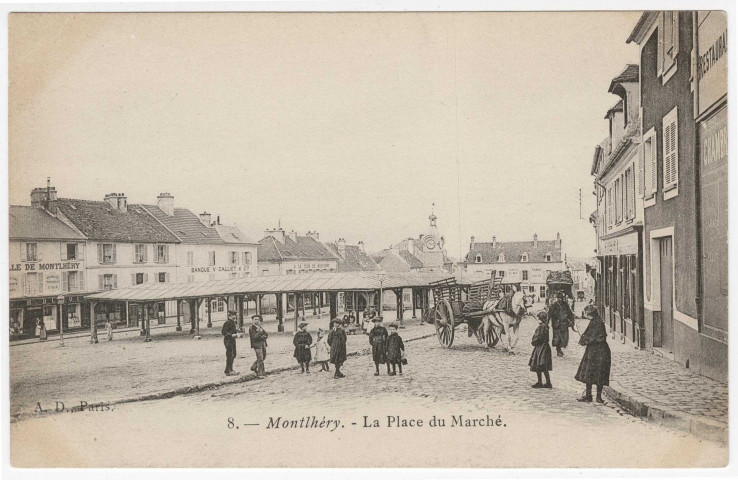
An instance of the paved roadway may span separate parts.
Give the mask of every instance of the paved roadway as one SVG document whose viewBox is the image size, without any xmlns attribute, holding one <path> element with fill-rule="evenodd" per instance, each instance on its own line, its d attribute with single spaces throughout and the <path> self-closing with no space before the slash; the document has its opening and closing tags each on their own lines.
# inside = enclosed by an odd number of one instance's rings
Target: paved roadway
<svg viewBox="0 0 738 480">
<path fill-rule="evenodd" d="M 434 337 L 407 343 L 409 362 L 402 377 L 373 376 L 373 364 L 368 356 L 351 357 L 345 366 L 346 378 L 337 380 L 315 368 L 310 375 L 289 372 L 172 399 L 116 405 L 109 411 L 61 414 L 12 423 L 11 459 L 14 465 L 163 466 L 284 466 L 545 467 L 607 467 L 690 466 L 715 467 L 727 464 L 727 447 L 644 422 L 620 411 L 615 404 L 598 405 L 575 402 L 583 387 L 572 378 L 582 347 L 571 345 L 564 359 L 554 358 L 553 390 L 531 390 L 535 375 L 528 371 L 529 339 L 535 324 L 526 318 L 516 356 L 497 350 L 488 351 L 459 330 L 453 349 L 442 349 Z M 342 422 L 333 432 L 328 428 L 267 428 L 272 420 L 298 420 L 313 416 Z M 466 427 L 452 426 L 454 416 L 465 420 L 484 419 L 484 426 Z M 423 420 L 424 426 L 388 426 L 388 416 L 409 422 Z M 434 415 L 447 421 L 444 427 L 428 425 Z M 376 419 L 380 427 L 363 427 L 366 415 L 369 425 Z M 494 425 L 486 426 L 488 414 Z"/>
</svg>

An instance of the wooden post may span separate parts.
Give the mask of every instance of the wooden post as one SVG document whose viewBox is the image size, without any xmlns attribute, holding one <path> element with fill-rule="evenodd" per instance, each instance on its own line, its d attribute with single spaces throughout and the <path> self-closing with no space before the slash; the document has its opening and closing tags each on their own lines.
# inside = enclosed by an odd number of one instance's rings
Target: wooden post
<svg viewBox="0 0 738 480">
<path fill-rule="evenodd" d="M 337 297 L 337 293 L 335 292 L 330 292 L 329 295 L 329 306 L 330 318 L 331 320 L 337 317 L 338 313 Z"/>
<path fill-rule="evenodd" d="M 195 332 L 195 324 L 197 313 L 194 309 L 193 305 L 194 299 L 190 299 L 186 301 L 188 306 L 190 317 L 190 327 L 189 334 L 194 334 Z"/>
<path fill-rule="evenodd" d="M 257 315 L 261 315 L 261 297 L 263 297 L 259 294 L 257 294 L 256 297 L 256 307 L 255 305 Z"/>
<path fill-rule="evenodd" d="M 415 289 L 411 289 L 412 305 L 412 312 L 413 310 L 412 318 L 415 319 L 417 318 L 416 312 L 416 308 L 417 292 Z"/>
<path fill-rule="evenodd" d="M 127 300 L 125 303 L 125 312 L 126 326 L 129 327 L 130 327 L 130 318 L 129 307 L 129 303 Z"/>
<path fill-rule="evenodd" d="M 277 312 L 278 328 L 278 332 L 284 332 L 284 319 L 286 311 L 286 293 L 281 293 L 277 295 Z"/>
<path fill-rule="evenodd" d="M 315 293 L 311 293 L 311 300 L 313 311 L 313 315 L 317 315 L 317 308 L 318 298 L 319 294 Z"/>
<path fill-rule="evenodd" d="M 146 330 L 145 335 L 145 340 L 143 341 L 147 342 L 151 341 L 150 332 L 150 318 L 148 314 L 149 307 L 149 303 L 144 305 L 145 316 L 146 320 L 145 325 Z"/>
<path fill-rule="evenodd" d="M 236 297 L 237 301 L 238 328 L 240 333 L 244 333 L 244 297 L 240 295 Z"/>
<path fill-rule="evenodd" d="M 297 332 L 298 328 L 299 319 L 299 315 L 300 311 L 298 303 L 299 301 L 299 297 L 297 293 L 295 293 L 294 296 L 294 307 L 295 305 L 294 312 L 294 332 Z"/>
<path fill-rule="evenodd" d="M 302 316 L 305 317 L 305 298 L 304 293 L 301 293 L 300 296 L 302 304 Z"/>
<path fill-rule="evenodd" d="M 176 331 L 182 331 L 181 320 L 181 301 L 177 299 L 176 304 L 176 308 L 177 322 Z"/>
<path fill-rule="evenodd" d="M 207 304 L 206 305 L 208 322 L 206 327 L 211 328 L 212 326 L 212 300 L 214 299 L 208 298 L 206 300 Z"/>
<path fill-rule="evenodd" d="M 91 334 L 90 343 L 93 344 L 98 343 L 97 332 L 95 320 L 95 311 L 96 301 L 90 301 L 90 324 Z"/>
<path fill-rule="evenodd" d="M 198 299 L 193 299 L 191 305 L 191 309 L 193 313 L 193 318 L 195 318 L 195 335 L 193 338 L 197 340 L 201 339 L 199 328 L 199 324 L 200 322 L 198 316 L 198 311 L 202 300 Z"/>
</svg>

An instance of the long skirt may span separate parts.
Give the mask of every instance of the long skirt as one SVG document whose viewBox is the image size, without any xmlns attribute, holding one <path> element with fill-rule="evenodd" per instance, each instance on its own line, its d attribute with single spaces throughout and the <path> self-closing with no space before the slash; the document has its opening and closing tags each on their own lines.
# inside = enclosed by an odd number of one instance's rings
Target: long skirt
<svg viewBox="0 0 738 480">
<path fill-rule="evenodd" d="M 579 382 L 600 385 L 609 385 L 609 380 L 611 365 L 611 352 L 608 344 L 605 342 L 588 345 L 586 348 L 575 377 Z"/>
<path fill-rule="evenodd" d="M 532 353 L 529 361 L 530 371 L 537 372 L 552 371 L 552 356 L 551 349 L 548 343 L 544 343 L 535 347 Z"/>
</svg>

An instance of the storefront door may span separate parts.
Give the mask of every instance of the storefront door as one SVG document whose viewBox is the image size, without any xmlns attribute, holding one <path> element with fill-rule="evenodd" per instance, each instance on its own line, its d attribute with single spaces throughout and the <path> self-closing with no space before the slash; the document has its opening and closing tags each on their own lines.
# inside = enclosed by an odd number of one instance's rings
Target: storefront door
<svg viewBox="0 0 738 480">
<path fill-rule="evenodd" d="M 673 352 L 674 337 L 673 314 L 673 263 L 672 237 L 666 237 L 660 240 L 660 294 L 661 304 L 662 348 L 669 352 Z"/>
<path fill-rule="evenodd" d="M 25 313 L 24 317 L 23 326 L 23 336 L 35 336 L 36 331 L 36 327 L 38 323 L 43 317 L 43 310 L 42 306 L 37 308 L 28 308 Z"/>
</svg>

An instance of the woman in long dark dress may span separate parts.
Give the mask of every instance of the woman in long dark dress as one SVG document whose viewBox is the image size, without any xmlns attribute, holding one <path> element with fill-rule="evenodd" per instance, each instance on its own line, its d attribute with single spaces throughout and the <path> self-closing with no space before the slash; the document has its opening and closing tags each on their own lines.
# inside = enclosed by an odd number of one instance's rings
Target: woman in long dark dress
<svg viewBox="0 0 738 480">
<path fill-rule="evenodd" d="M 386 346 L 388 335 L 387 329 L 383 326 L 381 317 L 377 317 L 373 319 L 374 326 L 369 334 L 369 342 L 372 347 L 372 354 L 375 365 L 375 376 L 379 376 L 379 364 L 387 364 L 387 373 L 390 374 L 390 365 L 387 360 L 386 351 Z"/>
<path fill-rule="evenodd" d="M 345 376 L 340 372 L 340 368 L 346 360 L 346 347 L 347 337 L 345 332 L 343 329 L 341 320 L 337 319 L 332 321 L 332 330 L 329 335 L 327 341 L 331 348 L 330 355 L 330 363 L 335 364 L 335 369 L 334 378 L 342 378 Z"/>
<path fill-rule="evenodd" d="M 589 305 L 584 309 L 584 315 L 591 321 L 579 340 L 579 344 L 587 346 L 574 379 L 586 384 L 586 393 L 577 401 L 584 402 L 592 402 L 592 385 L 595 384 L 597 388 L 596 401 L 603 404 L 602 394 L 603 387 L 609 384 L 609 380 L 611 365 L 611 352 L 607 340 L 607 334 L 605 326 L 596 307 Z"/>
<path fill-rule="evenodd" d="M 307 322 L 303 322 L 299 324 L 299 330 L 295 335 L 293 339 L 293 343 L 295 347 L 294 355 L 301 367 L 303 373 L 309 373 L 309 366 L 312 356 L 310 347 L 312 344 L 312 337 L 306 330 Z"/>
<path fill-rule="evenodd" d="M 552 370 L 552 356 L 551 349 L 549 345 L 549 336 L 548 317 L 547 313 L 542 311 L 538 313 L 537 317 L 540 322 L 534 333 L 531 343 L 534 347 L 529 362 L 530 370 L 537 373 L 537 383 L 532 385 L 532 388 L 552 388 L 549 372 Z M 542 374 L 545 375 L 546 383 L 542 384 Z"/>
</svg>

